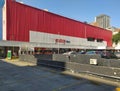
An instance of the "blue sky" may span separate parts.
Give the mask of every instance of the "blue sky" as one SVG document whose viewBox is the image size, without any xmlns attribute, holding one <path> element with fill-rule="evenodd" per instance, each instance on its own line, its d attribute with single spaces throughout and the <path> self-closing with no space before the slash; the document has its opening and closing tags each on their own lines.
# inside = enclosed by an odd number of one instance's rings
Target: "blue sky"
<svg viewBox="0 0 120 91">
<path fill-rule="evenodd" d="M 78 21 L 82 21 L 82 22 L 86 21 L 89 22 L 89 23 L 94 21 L 95 16 L 97 16 L 101 14 L 105 14 L 111 17 L 111 26 L 120 27 L 120 0 L 16 0 L 19 1 L 23 1 L 23 3 L 28 5 L 36 7 L 42 9 L 48 9 L 50 13 L 51 12 L 67 17 L 78 20 Z"/>
</svg>

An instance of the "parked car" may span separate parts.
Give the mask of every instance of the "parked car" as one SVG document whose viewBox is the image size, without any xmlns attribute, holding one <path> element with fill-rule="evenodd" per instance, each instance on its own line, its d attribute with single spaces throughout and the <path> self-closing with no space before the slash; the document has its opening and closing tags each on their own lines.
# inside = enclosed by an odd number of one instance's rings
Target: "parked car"
<svg viewBox="0 0 120 91">
<path fill-rule="evenodd" d="M 87 52 L 83 51 L 79 51 L 81 52 L 77 52 L 77 54 L 85 54 Z"/>
<path fill-rule="evenodd" d="M 93 55 L 100 54 L 101 56 L 101 52 L 99 51 L 88 51 L 84 54 Z"/>
<path fill-rule="evenodd" d="M 120 52 L 115 52 L 116 57 L 119 58 L 120 58 Z"/>
<path fill-rule="evenodd" d="M 104 58 L 110 59 L 111 58 L 117 58 L 115 54 L 112 52 L 108 51 L 105 51 L 101 52 L 101 57 Z"/>
</svg>

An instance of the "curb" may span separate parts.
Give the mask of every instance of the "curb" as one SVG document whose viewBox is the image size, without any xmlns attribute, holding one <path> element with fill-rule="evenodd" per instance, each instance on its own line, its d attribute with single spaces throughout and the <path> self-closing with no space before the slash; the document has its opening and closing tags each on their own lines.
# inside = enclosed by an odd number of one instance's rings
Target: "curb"
<svg viewBox="0 0 120 91">
<path fill-rule="evenodd" d="M 117 90 L 115 91 L 120 91 L 120 80 L 119 82 L 116 78 L 116 81 L 106 79 L 105 77 L 101 77 L 94 75 L 90 74 L 76 73 L 67 71 L 63 71 L 65 72 L 61 72 L 63 73 L 61 74 L 68 75 L 78 78 L 83 78 L 88 80 L 93 81 L 100 83 L 105 83 L 103 84 L 119 87 L 115 89 Z"/>
</svg>

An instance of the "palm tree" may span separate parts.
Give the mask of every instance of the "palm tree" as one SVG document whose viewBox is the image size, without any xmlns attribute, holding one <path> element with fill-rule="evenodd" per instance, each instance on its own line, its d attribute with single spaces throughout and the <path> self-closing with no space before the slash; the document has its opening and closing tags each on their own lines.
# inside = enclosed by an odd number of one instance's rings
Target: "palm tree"
<svg viewBox="0 0 120 91">
<path fill-rule="evenodd" d="M 117 45 L 120 41 L 120 32 L 116 33 L 118 34 L 113 35 L 112 40 L 112 42 L 116 44 Z"/>
</svg>

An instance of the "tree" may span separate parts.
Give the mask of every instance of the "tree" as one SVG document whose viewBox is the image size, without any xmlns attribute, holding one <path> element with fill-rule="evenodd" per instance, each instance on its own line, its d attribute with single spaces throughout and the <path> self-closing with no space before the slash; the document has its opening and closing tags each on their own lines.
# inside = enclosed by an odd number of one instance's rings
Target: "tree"
<svg viewBox="0 0 120 91">
<path fill-rule="evenodd" d="M 116 44 L 117 45 L 120 41 L 120 32 L 116 33 L 118 34 L 113 35 L 112 40 L 112 42 Z"/>
</svg>

